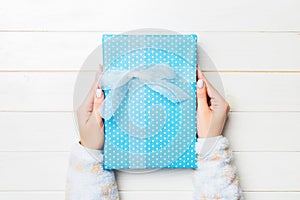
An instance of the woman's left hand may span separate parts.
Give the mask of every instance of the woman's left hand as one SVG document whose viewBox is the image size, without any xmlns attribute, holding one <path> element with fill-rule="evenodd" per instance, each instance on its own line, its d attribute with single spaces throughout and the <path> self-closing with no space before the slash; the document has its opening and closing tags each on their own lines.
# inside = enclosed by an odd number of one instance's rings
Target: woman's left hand
<svg viewBox="0 0 300 200">
<path fill-rule="evenodd" d="M 103 149 L 104 143 L 104 126 L 103 121 L 97 110 L 97 109 L 104 100 L 104 95 L 102 91 L 98 85 L 98 76 L 103 72 L 103 68 L 100 64 L 99 70 L 96 76 L 96 78 L 88 94 L 85 99 L 82 103 L 77 109 L 77 115 L 79 127 L 80 137 L 81 138 L 80 143 L 84 146 L 88 148 L 100 150 Z"/>
</svg>

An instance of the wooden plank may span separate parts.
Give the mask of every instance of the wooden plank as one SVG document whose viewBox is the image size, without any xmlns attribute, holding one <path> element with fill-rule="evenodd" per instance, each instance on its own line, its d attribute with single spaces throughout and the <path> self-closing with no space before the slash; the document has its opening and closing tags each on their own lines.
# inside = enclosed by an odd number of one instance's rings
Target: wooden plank
<svg viewBox="0 0 300 200">
<path fill-rule="evenodd" d="M 289 74 L 281 73 L 233 73 L 229 72 L 227 73 L 206 73 L 206 76 L 222 95 L 222 92 L 224 96 L 232 107 L 231 111 L 299 111 L 300 107 L 300 97 L 299 93 L 295 92 L 300 86 L 300 73 L 293 73 Z M 224 86 L 224 92 L 223 91 Z"/>
<path fill-rule="evenodd" d="M 48 200 L 65 200 L 65 195 L 64 191 L 0 191 L 0 199 L 11 200 L 20 200 L 18 199 L 27 200 L 41 200 L 39 199 Z"/>
<path fill-rule="evenodd" d="M 0 122 L 1 120 L 0 132 L 4 134 L 4 139 L 0 140 L 0 151 L 69 151 L 72 144 L 76 142 L 80 138 L 78 130 L 77 125 L 75 121 L 73 113 L 69 112 L 4 112 L 0 112 Z"/>
<path fill-rule="evenodd" d="M 167 199 L 168 200 L 192 200 L 192 192 L 190 191 L 148 191 L 150 192 L 144 191 L 121 191 L 120 194 L 121 199 L 129 200 L 136 199 L 150 200 L 154 199 L 159 200 L 159 199 L 163 200 Z M 294 200 L 298 200 L 300 196 L 300 192 L 244 192 L 244 195 L 245 199 L 250 200 L 280 200 L 285 199 Z"/>
<path fill-rule="evenodd" d="M 168 200 L 172 199 L 173 200 L 191 200 L 192 198 L 192 192 L 190 191 L 148 191 L 150 192 L 144 191 L 121 191 L 120 194 L 121 199 L 129 200 L 136 199 L 150 200 L 154 199 L 159 200 L 159 199 L 163 200 L 167 199 Z M 244 192 L 244 195 L 245 199 L 250 200 L 280 200 L 285 199 L 294 200 L 298 200 L 300 196 L 300 192 Z"/>
<path fill-rule="evenodd" d="M 198 36 L 199 40 L 198 55 L 199 66 L 205 70 L 222 70 L 251 71 L 299 71 L 300 58 L 297 54 L 300 48 L 300 39 L 299 34 L 291 33 L 236 33 L 228 32 L 226 33 L 199 33 Z"/>
<path fill-rule="evenodd" d="M 38 71 L 91 70 L 95 70 L 102 59 L 101 39 L 103 32 L 4 32 L 0 32 L 0 42 L 1 46 L 0 53 L 1 60 L 0 67 L 0 71 L 16 71 L 33 70 Z M 198 52 L 199 65 L 205 70 L 226 70 L 249 71 L 300 71 L 300 58 L 297 53 L 300 48 L 300 38 L 298 33 L 239 32 L 195 32 L 198 36 L 199 43 Z"/>
<path fill-rule="evenodd" d="M 226 125 L 225 125 L 223 134 L 229 139 L 233 150 L 238 151 L 300 151 L 300 140 L 298 139 L 299 135 L 300 125 L 298 122 L 300 121 L 300 112 L 231 112 L 228 117 Z"/>
<path fill-rule="evenodd" d="M 31 73 L 27 72 L 25 73 L 0 73 L 0 94 L 1 110 L 10 111 L 15 111 L 19 110 L 30 111 L 30 110 L 37 111 L 43 111 L 41 110 L 51 111 L 55 110 L 62 111 L 70 111 L 74 110 L 73 108 L 72 101 L 74 86 L 76 79 L 76 73 Z M 87 81 L 91 82 L 92 76 Z"/>
<path fill-rule="evenodd" d="M 0 112 L 0 122 L 1 120 L 0 132 L 5 135 L 5 139 L 0 140 L 0 151 L 69 151 L 73 142 L 77 142 L 79 138 L 77 126 L 72 112 Z M 229 139 L 231 146 L 234 151 L 300 151 L 300 137 L 299 133 L 300 127 L 299 121 L 300 117 L 300 112 L 230 112 L 223 134 Z"/>
<path fill-rule="evenodd" d="M 0 111 L 73 111 L 82 101 L 94 80 L 95 74 L 91 72 L 79 73 L 78 78 L 76 72 L 2 72 L 0 75 Z M 300 73 L 242 73 L 224 72 L 220 73 L 212 72 L 206 72 L 207 77 L 220 92 L 224 95 L 223 88 L 224 86 L 225 96 L 234 111 L 300 111 L 300 97 L 299 93 L 295 92 L 300 86 Z"/>
<path fill-rule="evenodd" d="M 280 200 L 284 199 L 293 200 L 298 200 L 300 197 L 300 192 L 245 192 L 245 199 L 254 200 Z"/>
<path fill-rule="evenodd" d="M 38 3 L 33 0 L 12 0 L 2 5 L 0 16 L 0 24 L 1 30 L 18 30 L 51 31 L 97 31 L 104 30 L 125 31 L 139 28 L 150 27 L 164 27 L 165 29 L 182 31 L 183 30 L 215 30 L 238 31 L 299 31 L 300 27 L 299 17 L 299 1 L 295 0 L 263 0 L 258 3 L 250 0 L 238 1 L 233 0 L 221 1 L 216 0 L 208 1 L 201 0 L 175 1 L 163 1 L 155 0 L 151 2 L 130 0 L 124 1 L 103 1 L 89 0 L 84 2 L 67 0 L 63 1 L 55 0 Z"/>
<path fill-rule="evenodd" d="M 297 152 L 293 153 L 284 153 L 280 152 L 276 153 L 260 152 L 261 153 L 253 152 L 245 152 L 241 153 L 235 153 L 236 164 L 237 164 L 239 171 L 241 183 L 245 191 L 264 191 L 287 190 L 299 190 L 300 186 L 298 169 L 300 166 L 300 153 Z M 150 186 L 156 187 L 152 190 L 190 190 L 192 187 L 191 176 L 192 178 L 192 170 L 169 170 L 164 169 L 157 171 L 155 175 L 150 173 L 146 174 L 140 174 L 118 173 L 117 176 L 120 190 L 150 190 Z M 162 180 L 169 180 L 166 182 Z M 160 181 L 157 181 L 158 177 Z M 148 185 L 148 183 L 152 184 Z"/>
<path fill-rule="evenodd" d="M 0 188 L 1 191 L 14 190 L 64 190 L 65 186 L 66 175 L 68 162 L 68 153 L 64 152 L 55 152 L 51 153 L 39 152 L 0 152 L 0 168 L 1 170 L 0 175 L 1 179 Z"/>
<path fill-rule="evenodd" d="M 65 184 L 65 180 L 69 154 L 64 152 L 55 152 L 51 153 L 45 152 L 0 152 L 0 191 L 17 190 L 64 190 Z M 238 167 L 242 186 L 245 191 L 300 191 L 300 186 L 299 182 L 300 178 L 298 171 L 300 165 L 300 152 L 266 152 L 262 153 L 252 152 L 244 152 L 235 154 L 236 163 Z M 162 169 L 155 172 L 149 173 L 135 173 L 117 172 L 117 179 L 120 190 L 141 191 L 151 191 L 156 190 L 160 191 L 173 190 L 192 191 L 192 169 L 185 170 L 183 169 Z"/>
<path fill-rule="evenodd" d="M 119 191 L 120 198 L 123 200 L 130 200 L 137 199 L 150 200 L 154 199 L 159 200 L 167 200 L 171 199 L 173 200 L 192 199 L 192 191 Z M 19 199 L 26 200 L 41 200 L 39 199 L 48 200 L 52 200 L 54 199 L 59 200 L 63 200 L 65 197 L 65 193 L 62 191 L 10 191 L 6 192 L 0 192 L 0 199 L 19 200 Z M 262 200 L 260 199 L 269 200 L 280 200 L 284 199 L 293 200 L 298 200 L 300 197 L 300 192 L 244 192 L 245 199 L 250 200 Z"/>
<path fill-rule="evenodd" d="M 2 61 L 0 65 L 0 70 L 28 70 L 47 71 L 80 70 L 81 66 L 88 57 L 92 62 L 85 63 L 87 66 L 82 68 L 83 71 L 85 69 L 90 70 L 95 70 L 100 62 L 101 51 L 96 55 L 92 54 L 93 50 L 97 48 L 101 43 L 102 33 L 93 33 L 77 32 L 73 33 L 67 32 L 56 32 L 52 33 L 46 32 L 0 32 L 0 41 L 1 45 L 0 54 L 2 58 Z M 94 57 L 89 58 L 90 53 Z"/>
</svg>

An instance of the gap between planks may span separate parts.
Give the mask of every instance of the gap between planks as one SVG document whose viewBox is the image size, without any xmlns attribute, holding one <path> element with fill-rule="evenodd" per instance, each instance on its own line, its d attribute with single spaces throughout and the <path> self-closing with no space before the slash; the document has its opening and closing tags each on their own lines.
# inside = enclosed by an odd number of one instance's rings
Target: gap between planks
<svg viewBox="0 0 300 200">
<path fill-rule="evenodd" d="M 300 70 L 202 70 L 202 72 L 212 72 L 229 73 L 300 73 Z M 20 70 L 22 69 L 17 69 L 13 70 L 9 69 L 0 69 L 0 73 L 3 72 L 12 72 L 10 73 L 18 72 L 22 73 L 23 72 L 56 72 L 54 73 L 61 72 L 97 72 L 97 70 L 86 70 L 70 69 L 66 70 L 68 69 L 57 70 L 57 69 L 52 70 L 46 69 L 48 70 L 41 70 L 31 69 L 33 70 L 28 69 Z"/>
</svg>

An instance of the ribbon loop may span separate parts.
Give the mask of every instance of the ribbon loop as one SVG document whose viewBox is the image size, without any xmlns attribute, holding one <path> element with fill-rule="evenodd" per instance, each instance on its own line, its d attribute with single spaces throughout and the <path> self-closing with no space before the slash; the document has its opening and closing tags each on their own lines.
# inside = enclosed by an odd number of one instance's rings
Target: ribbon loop
<svg viewBox="0 0 300 200">
<path fill-rule="evenodd" d="M 141 84 L 147 85 L 148 87 L 164 96 L 174 103 L 184 101 L 192 97 L 174 83 L 174 82 L 178 81 L 182 81 L 182 79 L 171 67 L 166 64 L 158 64 L 147 68 L 143 68 L 146 66 L 141 66 L 132 70 L 114 70 L 103 73 L 98 83 L 103 90 L 111 90 L 107 96 L 104 101 L 100 106 L 98 110 L 103 119 L 107 120 L 111 118 L 125 97 L 130 87 L 130 83 L 134 78 Z"/>
</svg>

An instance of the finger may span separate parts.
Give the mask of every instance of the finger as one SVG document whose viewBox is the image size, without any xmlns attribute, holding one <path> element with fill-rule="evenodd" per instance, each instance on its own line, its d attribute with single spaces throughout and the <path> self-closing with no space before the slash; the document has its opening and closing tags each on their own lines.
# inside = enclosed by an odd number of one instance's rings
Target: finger
<svg viewBox="0 0 300 200">
<path fill-rule="evenodd" d="M 99 79 L 101 79 L 101 74 L 102 74 L 104 69 L 102 65 L 100 63 L 99 68 L 99 69 L 97 81 L 99 88 L 101 88 L 100 82 Z"/>
<path fill-rule="evenodd" d="M 97 121 L 97 124 L 101 126 L 103 125 L 103 120 L 98 111 L 99 106 L 103 103 L 104 99 L 104 95 L 102 90 L 101 90 L 98 85 L 97 88 L 96 92 L 94 96 L 94 105 L 93 112 Z"/>
<path fill-rule="evenodd" d="M 209 110 L 209 107 L 207 101 L 207 89 L 205 83 L 202 79 L 199 79 L 197 82 L 197 110 L 201 112 L 201 111 L 205 111 Z"/>
<path fill-rule="evenodd" d="M 99 69 L 97 73 L 94 81 L 93 84 L 84 100 L 81 106 L 85 111 L 91 112 L 93 111 L 94 95 L 98 85 L 98 79 L 103 70 L 103 69 L 102 65 L 99 65 Z"/>
<path fill-rule="evenodd" d="M 198 79 L 202 79 L 206 84 L 208 89 L 211 85 L 212 88 L 212 86 L 205 76 L 200 67 L 198 67 L 197 71 L 197 75 Z"/>
<path fill-rule="evenodd" d="M 204 74 L 202 72 L 200 68 L 198 68 L 198 77 L 203 77 L 203 79 L 207 87 L 207 94 L 210 99 L 210 104 L 209 109 L 213 111 L 214 111 L 218 108 L 224 108 L 224 105 L 226 105 L 226 101 L 223 97 L 213 86 L 206 78 Z"/>
<path fill-rule="evenodd" d="M 207 88 L 207 92 L 208 96 L 212 99 L 216 99 L 214 98 L 221 96 L 219 93 L 214 87 L 207 79 L 203 73 L 200 68 L 198 68 L 197 73 L 198 78 L 204 79 L 202 80 L 204 81 Z"/>
<path fill-rule="evenodd" d="M 203 73 L 202 72 L 201 68 L 197 65 L 197 78 L 200 79 L 204 79 L 205 78 Z"/>
</svg>

